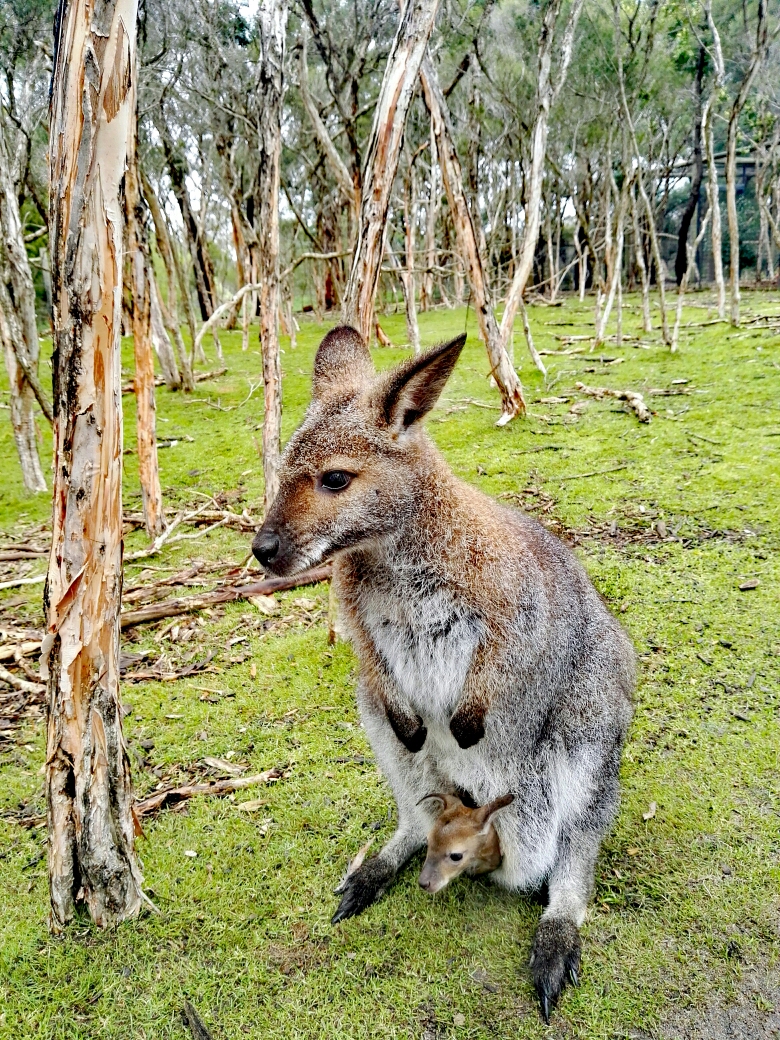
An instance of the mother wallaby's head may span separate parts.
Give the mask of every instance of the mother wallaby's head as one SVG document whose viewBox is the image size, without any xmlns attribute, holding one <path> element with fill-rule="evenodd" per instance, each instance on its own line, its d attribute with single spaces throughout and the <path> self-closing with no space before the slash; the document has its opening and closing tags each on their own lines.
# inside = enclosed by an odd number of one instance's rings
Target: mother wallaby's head
<svg viewBox="0 0 780 1040">
<path fill-rule="evenodd" d="M 344 326 L 329 331 L 318 348 L 314 366 L 312 400 L 304 420 L 287 445 L 282 458 L 279 492 L 253 544 L 253 552 L 265 570 L 278 575 L 288 575 L 321 562 L 340 550 L 357 546 L 394 531 L 413 502 L 417 490 L 415 477 L 424 443 L 419 422 L 435 404 L 465 344 L 465 335 L 408 360 L 389 372 L 376 375 L 367 346 L 356 329 Z"/>
</svg>

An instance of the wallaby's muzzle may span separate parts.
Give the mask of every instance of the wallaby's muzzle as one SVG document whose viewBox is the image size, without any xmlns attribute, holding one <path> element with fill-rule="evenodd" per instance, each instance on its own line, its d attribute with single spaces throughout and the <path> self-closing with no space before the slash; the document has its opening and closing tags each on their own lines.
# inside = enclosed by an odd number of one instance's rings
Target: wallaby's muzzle
<svg viewBox="0 0 780 1040">
<path fill-rule="evenodd" d="M 266 530 L 265 524 L 256 534 L 252 544 L 252 551 L 264 570 L 273 570 L 273 562 L 278 557 L 281 543 L 278 534 L 270 530 Z"/>
</svg>

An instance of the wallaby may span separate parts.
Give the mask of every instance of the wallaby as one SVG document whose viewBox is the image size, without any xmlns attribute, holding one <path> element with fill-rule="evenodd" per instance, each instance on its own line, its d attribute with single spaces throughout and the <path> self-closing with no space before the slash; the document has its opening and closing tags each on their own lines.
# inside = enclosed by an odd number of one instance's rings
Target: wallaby
<svg viewBox="0 0 780 1040">
<path fill-rule="evenodd" d="M 433 793 L 425 796 L 419 801 L 437 800 L 442 808 L 427 838 L 427 854 L 419 879 L 420 888 L 435 894 L 463 873 L 474 876 L 495 871 L 500 864 L 502 857 L 498 835 L 493 824 L 494 814 L 513 801 L 513 794 L 504 795 L 483 806 L 467 807 L 457 795 Z"/>
<path fill-rule="evenodd" d="M 618 807 L 620 754 L 632 713 L 635 659 L 630 640 L 604 604 L 574 554 L 534 519 L 497 503 L 455 477 L 422 428 L 421 420 L 435 404 L 464 346 L 464 335 L 377 376 L 366 345 L 354 328 L 334 328 L 321 343 L 314 363 L 313 398 L 303 422 L 284 450 L 277 496 L 252 547 L 265 570 L 286 576 L 332 557 L 334 584 L 346 628 L 361 661 L 357 697 L 364 728 L 397 802 L 398 828 L 386 845 L 342 882 L 334 923 L 362 911 L 379 898 L 399 869 L 425 842 L 432 818 L 429 803 L 417 804 L 428 791 L 465 791 L 479 805 L 511 791 L 514 801 L 494 820 L 504 858 L 492 877 L 510 890 L 534 890 L 546 882 L 550 899 L 537 928 L 529 963 L 545 1020 L 569 978 L 578 979 L 581 945 L 579 933 L 593 886 L 596 857 Z"/>
</svg>

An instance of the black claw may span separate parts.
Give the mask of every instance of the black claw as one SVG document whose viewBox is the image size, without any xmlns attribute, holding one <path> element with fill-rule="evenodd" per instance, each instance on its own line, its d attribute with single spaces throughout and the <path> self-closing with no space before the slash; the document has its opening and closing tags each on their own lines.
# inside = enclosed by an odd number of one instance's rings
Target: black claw
<svg viewBox="0 0 780 1040">
<path fill-rule="evenodd" d="M 548 918 L 542 917 L 534 941 L 530 964 L 533 981 L 540 1003 L 540 1010 L 545 1023 L 549 1024 L 550 1011 L 555 1008 L 568 979 L 575 985 L 579 983 L 580 939 L 575 922 L 564 918 Z"/>
<path fill-rule="evenodd" d="M 550 1005 L 548 996 L 546 992 L 542 992 L 540 995 L 541 1013 L 545 1024 L 549 1025 Z"/>
<path fill-rule="evenodd" d="M 339 905 L 331 919 L 331 923 L 335 925 L 348 918 L 361 913 L 380 898 L 392 876 L 392 870 L 377 857 L 367 861 L 344 881 Z"/>
</svg>

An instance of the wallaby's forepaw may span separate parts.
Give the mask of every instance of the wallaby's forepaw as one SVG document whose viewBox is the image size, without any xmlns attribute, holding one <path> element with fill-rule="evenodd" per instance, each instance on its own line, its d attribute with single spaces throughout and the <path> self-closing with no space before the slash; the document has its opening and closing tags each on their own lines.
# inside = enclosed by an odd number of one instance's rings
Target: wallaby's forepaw
<svg viewBox="0 0 780 1040">
<path fill-rule="evenodd" d="M 483 737 L 485 733 L 484 724 L 484 717 L 481 712 L 476 712 L 472 709 L 464 710 L 458 709 L 451 718 L 449 726 L 452 734 L 461 749 L 467 749 L 478 743 Z"/>
<path fill-rule="evenodd" d="M 336 890 L 336 894 L 341 894 L 341 899 L 338 907 L 331 920 L 331 924 L 336 924 L 343 920 L 361 913 L 380 898 L 393 876 L 393 870 L 377 856 L 364 863 L 356 870 L 342 881 Z"/>
<path fill-rule="evenodd" d="M 530 961 L 533 981 L 540 1003 L 540 1010 L 545 1023 L 549 1023 L 550 1012 L 555 1006 L 567 982 L 578 985 L 581 955 L 581 940 L 576 924 L 568 918 L 544 917 L 540 920 L 534 940 Z"/>
<path fill-rule="evenodd" d="M 427 730 L 419 716 L 415 715 L 400 716 L 388 711 L 388 720 L 397 738 L 409 752 L 416 753 L 421 750 L 426 740 Z"/>
</svg>

